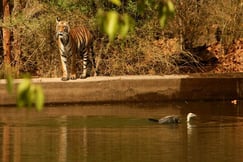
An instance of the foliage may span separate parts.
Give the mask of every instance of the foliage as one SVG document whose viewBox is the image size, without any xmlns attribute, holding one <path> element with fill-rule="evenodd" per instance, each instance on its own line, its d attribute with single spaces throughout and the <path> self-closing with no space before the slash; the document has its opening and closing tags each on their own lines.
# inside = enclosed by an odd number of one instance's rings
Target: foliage
<svg viewBox="0 0 243 162">
<path fill-rule="evenodd" d="M 10 48 L 14 49 L 16 42 L 20 44 L 21 49 L 21 53 L 18 57 L 13 51 L 11 54 L 12 60 L 11 65 L 4 66 L 0 65 L 0 78 L 7 78 L 7 88 L 9 93 L 13 94 L 13 79 L 8 75 L 10 74 L 16 78 L 27 72 L 35 76 L 48 77 L 57 77 L 61 75 L 60 62 L 60 57 L 56 45 L 54 37 L 55 33 L 55 20 L 57 16 L 69 21 L 72 27 L 77 26 L 81 24 L 86 26 L 92 31 L 96 39 L 95 44 L 95 48 L 100 75 L 127 75 L 150 74 L 168 74 L 181 73 L 184 67 L 192 67 L 193 70 L 183 70 L 186 72 L 197 72 L 194 70 L 205 71 L 198 55 L 193 52 L 195 47 L 220 43 L 220 49 L 217 56 L 228 60 L 227 53 L 234 42 L 243 36 L 242 29 L 242 21 L 243 7 L 242 2 L 229 0 L 223 1 L 217 0 L 205 1 L 183 0 L 179 1 L 163 0 L 84 0 L 49 0 L 37 1 L 27 0 L 22 2 L 22 11 L 11 17 L 11 22 L 0 22 L 0 26 L 8 28 L 15 34 Z M 32 84 L 30 79 L 26 78 L 17 86 L 17 103 L 19 107 L 32 107 L 33 105 L 39 110 L 43 109 L 44 98 L 41 86 Z M 77 67 L 81 68 L 82 61 L 77 62 Z M 0 55 L 0 64 L 2 63 L 3 55 Z M 175 17 L 169 21 L 168 17 Z M 0 45 L 0 53 L 2 53 L 2 49 Z M 238 53 L 240 59 L 242 53 Z M 234 61 L 239 64 L 241 61 Z M 109 36 L 104 35 L 101 31 Z"/>
<path fill-rule="evenodd" d="M 133 19 L 126 13 L 120 14 L 116 11 L 112 10 L 113 11 L 106 11 L 106 13 L 103 9 L 99 9 L 97 15 L 98 23 L 102 30 L 109 36 L 109 40 L 112 42 L 117 34 L 122 38 L 126 38 L 125 37 L 130 29 L 133 29 L 134 23 Z M 164 27 L 166 23 L 169 16 L 173 16 L 175 11 L 173 3 L 169 0 L 165 1 L 165 0 L 156 1 L 150 0 L 149 1 L 145 0 L 141 0 L 137 2 L 138 7 L 137 8 L 137 12 L 142 13 L 144 12 L 146 7 L 150 7 L 158 12 L 158 16 L 161 27 Z M 117 6 L 119 8 L 122 4 L 120 0 L 108 0 Z"/>
<path fill-rule="evenodd" d="M 109 40 L 112 41 L 114 40 L 116 35 L 119 33 L 119 36 L 124 39 L 127 34 L 133 23 L 133 21 L 129 15 L 127 14 L 120 15 L 115 11 L 104 12 L 102 9 L 100 9 L 97 14 L 98 19 L 98 23 L 103 31 L 109 36 Z"/>
<path fill-rule="evenodd" d="M 6 87 L 8 92 L 10 93 L 8 94 L 13 94 L 13 86 L 14 82 L 13 84 L 13 79 L 10 75 L 6 77 L 8 78 L 6 79 L 7 83 L 6 86 L 8 87 Z"/>
<path fill-rule="evenodd" d="M 95 37 L 95 49 L 99 71 L 99 75 L 124 75 L 163 74 L 182 73 L 181 69 L 188 65 L 200 67 L 201 72 L 203 64 L 198 61 L 198 57 L 191 49 L 205 44 L 208 46 L 217 43 L 215 32 L 219 29 L 218 40 L 222 45 L 220 49 L 219 57 L 224 57 L 227 53 L 228 49 L 233 41 L 243 36 L 242 29 L 242 16 L 243 12 L 242 3 L 235 1 L 228 0 L 224 1 L 216 0 L 203 1 L 185 0 L 178 1 L 174 0 L 169 1 L 165 0 L 94 0 L 46 0 L 40 1 L 26 0 L 22 5 L 21 12 L 13 16 L 10 23 L 6 23 L 0 22 L 0 26 L 8 27 L 12 31 L 16 30 L 18 35 L 18 42 L 21 48 L 21 54 L 17 58 L 14 52 L 11 53 L 12 57 L 11 67 L 14 70 L 4 70 L 0 64 L 0 78 L 5 78 L 10 74 L 16 78 L 27 72 L 39 77 L 60 77 L 61 73 L 60 58 L 54 37 L 55 33 L 55 20 L 57 16 L 70 22 L 71 27 L 77 26 L 81 24 L 87 26 L 93 33 Z M 175 19 L 167 19 L 167 25 L 161 28 L 166 20 L 162 15 L 168 11 Z M 82 68 L 81 61 L 77 63 L 77 68 Z M 3 58 L 1 46 L 0 44 L 0 58 Z M 101 31 L 109 32 L 108 36 Z M 15 47 L 14 42 L 12 42 L 11 47 Z M 169 3 L 173 2 L 174 6 Z M 109 40 L 113 40 L 111 44 Z"/>
<path fill-rule="evenodd" d="M 35 105 L 35 108 L 39 111 L 41 111 L 44 105 L 44 96 L 42 88 L 40 85 L 36 85 L 32 84 L 30 79 L 26 77 L 19 83 L 19 84 L 17 87 L 17 106 L 20 107 L 25 107 L 29 108 Z M 10 76 L 8 76 L 7 79 L 7 89 L 10 94 L 13 94 L 13 85 L 14 87 L 13 78 Z"/>
<path fill-rule="evenodd" d="M 194 47 L 200 46 L 205 44 L 210 45 L 216 42 L 216 33 L 218 29 L 220 34 L 219 37 L 218 41 L 223 44 L 223 50 L 226 50 L 233 41 L 238 39 L 243 36 L 242 30 L 239 29 L 242 23 L 242 19 L 238 18 L 242 16 L 243 7 L 242 2 L 238 1 L 232 1 L 228 0 L 224 1 L 216 0 L 203 1 L 187 0 L 182 1 L 175 1 L 176 15 L 174 20 L 169 23 L 167 27 L 170 31 L 174 33 L 176 37 L 180 37 L 182 43 L 183 49 L 190 49 Z"/>
</svg>

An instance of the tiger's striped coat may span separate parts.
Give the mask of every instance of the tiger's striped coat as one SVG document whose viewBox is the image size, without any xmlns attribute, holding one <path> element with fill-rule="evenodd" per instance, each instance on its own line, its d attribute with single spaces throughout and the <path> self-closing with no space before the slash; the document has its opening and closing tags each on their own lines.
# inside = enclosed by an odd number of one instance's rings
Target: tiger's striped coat
<svg viewBox="0 0 243 162">
<path fill-rule="evenodd" d="M 66 81 L 70 79 L 75 79 L 77 78 L 76 69 L 76 63 L 77 55 L 80 54 L 83 59 L 83 70 L 81 75 L 80 78 L 83 79 L 87 77 L 87 65 L 90 60 L 92 64 L 94 69 L 94 75 L 96 75 L 96 70 L 95 55 L 93 47 L 93 37 L 89 30 L 86 27 L 82 26 L 70 29 L 70 27 L 67 21 L 61 21 L 58 17 L 56 20 L 56 39 L 60 54 L 63 74 L 62 79 L 64 81 Z M 71 60 L 71 67 L 69 68 L 68 69 L 68 64 Z M 71 74 L 69 77 L 69 69 L 71 68 Z M 91 56 L 90 54 L 91 51 Z"/>
</svg>

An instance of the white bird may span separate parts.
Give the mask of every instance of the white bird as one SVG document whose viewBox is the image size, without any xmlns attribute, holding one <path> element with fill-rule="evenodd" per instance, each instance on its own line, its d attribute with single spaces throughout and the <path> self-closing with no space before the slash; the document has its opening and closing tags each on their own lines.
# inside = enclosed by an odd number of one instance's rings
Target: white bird
<svg viewBox="0 0 243 162">
<path fill-rule="evenodd" d="M 157 119 L 149 118 L 150 121 L 156 122 L 160 124 L 176 124 L 180 123 L 180 118 L 179 120 L 178 116 L 172 115 L 168 116 L 166 116 L 160 119 Z M 187 123 L 189 123 L 191 119 L 197 116 L 196 114 L 192 113 L 188 113 L 187 116 Z"/>
<path fill-rule="evenodd" d="M 187 122 L 189 123 L 192 118 L 197 117 L 197 115 L 193 113 L 188 113 L 187 116 Z"/>
</svg>

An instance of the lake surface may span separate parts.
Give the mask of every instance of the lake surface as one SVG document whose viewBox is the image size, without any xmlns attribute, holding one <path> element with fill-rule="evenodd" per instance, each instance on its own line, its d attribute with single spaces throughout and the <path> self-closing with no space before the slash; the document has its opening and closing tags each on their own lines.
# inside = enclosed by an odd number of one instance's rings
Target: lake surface
<svg viewBox="0 0 243 162">
<path fill-rule="evenodd" d="M 181 161 L 194 162 L 199 161 L 203 162 L 228 161 L 242 161 L 243 157 L 243 106 L 241 101 L 234 105 L 229 101 L 223 102 L 197 102 L 163 103 L 116 104 L 86 105 L 50 106 L 44 108 L 43 112 L 37 112 L 34 110 L 19 109 L 10 107 L 4 107 L 0 108 L 0 161 L 5 162 L 83 162 L 89 161 L 108 162 L 159 162 L 163 161 L 170 162 Z M 177 115 L 181 117 L 182 122 L 177 125 L 160 125 L 147 120 L 149 117 L 158 118 L 173 114 Z M 199 116 L 188 125 L 185 121 L 187 112 L 195 113 Z"/>
</svg>

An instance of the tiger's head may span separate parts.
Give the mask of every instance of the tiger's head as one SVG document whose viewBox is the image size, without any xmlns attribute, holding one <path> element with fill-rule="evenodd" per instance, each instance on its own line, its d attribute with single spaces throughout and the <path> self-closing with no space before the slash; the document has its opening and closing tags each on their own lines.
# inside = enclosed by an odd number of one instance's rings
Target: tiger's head
<svg viewBox="0 0 243 162">
<path fill-rule="evenodd" d="M 60 18 L 57 17 L 56 20 L 56 39 L 61 41 L 62 44 L 65 45 L 67 44 L 69 40 L 69 36 L 70 28 L 69 23 L 66 21 L 61 21 Z"/>
</svg>

